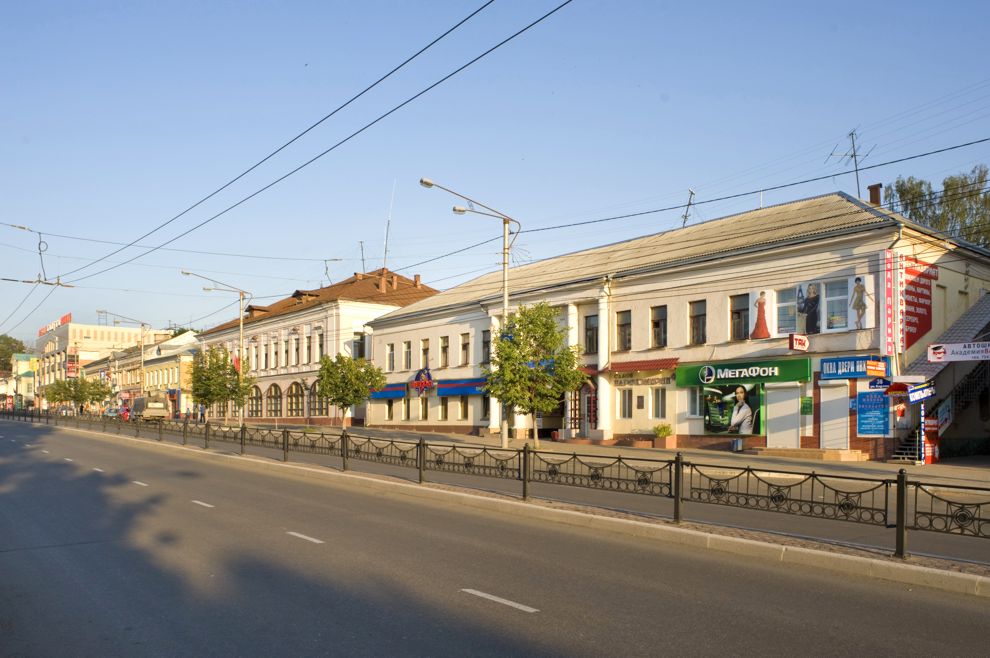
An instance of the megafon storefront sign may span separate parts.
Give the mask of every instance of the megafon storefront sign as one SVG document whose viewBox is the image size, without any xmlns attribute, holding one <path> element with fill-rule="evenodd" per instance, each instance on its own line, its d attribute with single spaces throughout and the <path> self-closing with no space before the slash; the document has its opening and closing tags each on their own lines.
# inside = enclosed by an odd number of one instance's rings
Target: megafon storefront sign
<svg viewBox="0 0 990 658">
<path fill-rule="evenodd" d="M 678 366 L 675 376 L 677 387 L 687 387 L 741 383 L 761 383 L 807 381 L 811 380 L 811 362 L 809 358 L 751 362 L 719 363 L 696 365 Z"/>
<path fill-rule="evenodd" d="M 59 319 L 48 324 L 42 327 L 38 330 L 38 336 L 41 337 L 59 327 L 63 325 L 71 323 L 72 319 L 71 313 L 64 315 Z"/>
</svg>

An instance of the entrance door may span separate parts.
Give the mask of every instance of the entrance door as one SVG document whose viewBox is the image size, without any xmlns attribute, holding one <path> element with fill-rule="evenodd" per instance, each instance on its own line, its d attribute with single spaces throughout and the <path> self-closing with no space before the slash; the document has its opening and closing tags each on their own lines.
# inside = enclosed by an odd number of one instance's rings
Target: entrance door
<svg viewBox="0 0 990 658">
<path fill-rule="evenodd" d="M 837 385 L 820 386 L 820 426 L 821 448 L 828 449 L 849 449 L 849 408 L 848 385 L 844 380 Z"/>
<path fill-rule="evenodd" d="M 766 418 L 767 446 L 773 448 L 800 448 L 800 386 L 796 384 L 777 385 L 767 384 L 765 389 L 766 393 Z"/>
</svg>

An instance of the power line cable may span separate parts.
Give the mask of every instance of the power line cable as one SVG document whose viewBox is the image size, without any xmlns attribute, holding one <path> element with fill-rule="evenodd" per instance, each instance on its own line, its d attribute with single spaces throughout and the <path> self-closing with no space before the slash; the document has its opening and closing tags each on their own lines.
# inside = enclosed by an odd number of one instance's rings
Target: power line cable
<svg viewBox="0 0 990 658">
<path fill-rule="evenodd" d="M 25 296 L 21 301 L 0 324 L 0 327 L 3 327 L 16 313 L 24 304 L 37 288 L 40 284 L 36 281 L 34 284 Z"/>
<path fill-rule="evenodd" d="M 230 186 L 260 166 L 311 131 L 348 106 L 397 72 L 494 2 L 494 0 L 489 0 L 409 57 L 345 102 L 310 126 L 223 185 L 184 210 L 125 246 L 97 259 L 85 266 L 67 272 L 62 276 L 67 276 L 88 268 L 132 246 L 160 230 L 188 213 Z"/>
</svg>

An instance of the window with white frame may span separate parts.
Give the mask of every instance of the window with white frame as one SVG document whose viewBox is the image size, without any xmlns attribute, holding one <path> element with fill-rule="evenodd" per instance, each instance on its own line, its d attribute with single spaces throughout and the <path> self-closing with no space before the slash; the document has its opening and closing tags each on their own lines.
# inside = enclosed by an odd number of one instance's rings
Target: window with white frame
<svg viewBox="0 0 990 658">
<path fill-rule="evenodd" d="M 403 370 L 410 370 L 412 367 L 412 345 L 411 341 L 404 341 L 403 346 Z"/>
<path fill-rule="evenodd" d="M 630 387 L 623 389 L 619 389 L 619 412 L 618 417 L 622 419 L 631 419 L 633 415 L 633 391 Z"/>
<path fill-rule="evenodd" d="M 688 415 L 695 417 L 702 417 L 704 410 L 703 389 L 700 387 L 692 387 L 687 390 L 689 401 Z"/>
<path fill-rule="evenodd" d="M 386 372 L 393 372 L 395 369 L 395 361 L 394 344 L 390 343 L 386 345 L 385 353 L 386 367 Z"/>
<path fill-rule="evenodd" d="M 411 420 L 411 401 L 408 396 L 403 398 L 402 411 L 402 420 Z"/>
<path fill-rule="evenodd" d="M 790 287 L 776 290 L 776 302 L 777 334 L 788 334 L 797 332 L 797 292 L 795 287 Z"/>
<path fill-rule="evenodd" d="M 651 409 L 652 417 L 656 419 L 663 419 L 667 417 L 666 408 L 667 399 L 666 388 L 661 387 L 652 389 L 652 407 Z"/>
<path fill-rule="evenodd" d="M 467 420 L 469 413 L 469 400 L 467 395 L 461 395 L 459 401 L 459 411 L 458 416 L 459 420 Z"/>
<path fill-rule="evenodd" d="M 439 420 L 445 421 L 448 419 L 448 415 L 449 397 L 439 397 L 439 408 L 438 410 Z"/>
<path fill-rule="evenodd" d="M 849 328 L 849 282 L 847 278 L 824 281 L 825 309 L 825 330 L 845 330 Z"/>
<path fill-rule="evenodd" d="M 419 420 L 428 420 L 428 416 L 429 398 L 425 396 L 419 397 Z"/>
</svg>

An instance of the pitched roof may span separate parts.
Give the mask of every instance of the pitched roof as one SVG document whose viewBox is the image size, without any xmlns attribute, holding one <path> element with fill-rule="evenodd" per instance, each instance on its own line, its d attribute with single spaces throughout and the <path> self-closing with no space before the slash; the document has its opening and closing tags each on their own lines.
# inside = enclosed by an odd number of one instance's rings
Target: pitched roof
<svg viewBox="0 0 990 658">
<path fill-rule="evenodd" d="M 399 307 L 403 307 L 438 294 L 437 290 L 420 282 L 418 274 L 413 280 L 383 268 L 366 273 L 356 273 L 351 277 L 333 285 L 313 290 L 296 290 L 289 296 L 266 306 L 253 304 L 245 309 L 244 325 L 248 325 L 261 320 L 293 313 L 334 301 L 353 301 Z M 201 335 L 218 332 L 238 326 L 238 320 L 234 319 L 202 332 Z"/>
<path fill-rule="evenodd" d="M 938 338 L 930 343 L 937 344 L 941 343 L 950 344 L 977 342 L 973 340 L 979 337 L 981 341 L 986 339 L 980 334 L 985 334 L 990 326 L 990 295 L 983 295 L 947 329 Z M 927 362 L 927 351 L 913 361 L 905 370 L 904 374 L 915 375 L 923 375 L 928 379 L 933 378 L 951 362 Z"/>
<path fill-rule="evenodd" d="M 513 268 L 510 272 L 510 287 L 513 295 L 542 290 L 565 284 L 599 279 L 607 275 L 627 275 L 669 266 L 761 250 L 774 245 L 798 242 L 821 236 L 901 224 L 929 234 L 937 233 L 898 214 L 866 203 L 842 192 L 838 192 L 763 208 L 641 237 L 558 256 Z M 497 298 L 501 293 L 501 272 L 496 270 L 436 295 L 380 317 L 376 321 L 397 319 L 412 314 Z"/>
</svg>

